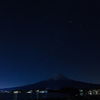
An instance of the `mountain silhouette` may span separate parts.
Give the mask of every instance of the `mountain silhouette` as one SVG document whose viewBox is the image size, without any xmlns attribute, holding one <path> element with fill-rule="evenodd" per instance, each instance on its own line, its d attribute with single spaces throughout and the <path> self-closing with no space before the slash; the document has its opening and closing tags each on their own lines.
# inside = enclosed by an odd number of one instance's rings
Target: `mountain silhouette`
<svg viewBox="0 0 100 100">
<path fill-rule="evenodd" d="M 73 80 L 68 78 L 63 75 L 58 73 L 59 74 L 56 74 L 53 76 L 49 78 L 44 80 L 37 83 L 24 86 L 17 87 L 11 88 L 0 89 L 1 90 L 32 90 L 43 89 L 41 90 L 46 89 L 59 89 L 65 87 L 81 88 L 100 88 L 100 84 L 95 84 L 83 82 Z"/>
</svg>

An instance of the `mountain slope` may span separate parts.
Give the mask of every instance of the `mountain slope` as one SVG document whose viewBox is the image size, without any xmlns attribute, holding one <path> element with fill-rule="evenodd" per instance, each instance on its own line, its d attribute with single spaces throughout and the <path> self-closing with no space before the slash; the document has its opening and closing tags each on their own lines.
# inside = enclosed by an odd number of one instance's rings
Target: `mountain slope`
<svg viewBox="0 0 100 100">
<path fill-rule="evenodd" d="M 67 87 L 82 88 L 100 88 L 100 87 L 99 83 L 98 85 L 96 84 L 87 83 L 78 81 L 72 80 L 60 74 L 55 74 L 55 75 L 47 79 L 34 84 L 24 86 L 11 88 L 1 89 L 0 90 L 31 90 L 44 89 L 48 88 L 49 89 L 59 89 L 63 87 Z"/>
</svg>

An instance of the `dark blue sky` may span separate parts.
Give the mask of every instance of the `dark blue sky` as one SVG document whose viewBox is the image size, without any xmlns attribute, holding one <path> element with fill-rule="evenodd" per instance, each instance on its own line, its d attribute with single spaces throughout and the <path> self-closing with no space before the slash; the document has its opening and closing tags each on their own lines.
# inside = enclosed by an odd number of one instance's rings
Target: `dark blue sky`
<svg viewBox="0 0 100 100">
<path fill-rule="evenodd" d="M 47 78 L 53 75 L 53 74 L 60 73 L 64 75 L 69 78 L 80 81 L 95 83 L 100 83 L 100 77 L 99 79 L 100 73 L 100 13 L 99 15 L 100 9 L 100 0 L 4 0 L 0 1 L 0 2 L 0 88 L 11 87 L 25 85 L 35 83 Z"/>
</svg>

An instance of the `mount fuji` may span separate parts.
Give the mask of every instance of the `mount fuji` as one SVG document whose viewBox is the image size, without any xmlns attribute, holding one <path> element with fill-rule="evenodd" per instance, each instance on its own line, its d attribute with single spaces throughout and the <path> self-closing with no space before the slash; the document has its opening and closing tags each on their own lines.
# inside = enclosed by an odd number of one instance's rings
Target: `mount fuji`
<svg viewBox="0 0 100 100">
<path fill-rule="evenodd" d="M 59 89 L 64 87 L 68 87 L 79 88 L 77 89 L 82 88 L 100 88 L 100 84 L 95 84 L 83 82 L 73 80 L 68 78 L 63 75 L 59 74 L 55 74 L 55 75 L 49 78 L 44 80 L 37 83 L 24 86 L 17 87 L 11 88 L 0 89 L 1 90 L 32 90 L 43 89 L 41 90 L 46 89 Z"/>
</svg>

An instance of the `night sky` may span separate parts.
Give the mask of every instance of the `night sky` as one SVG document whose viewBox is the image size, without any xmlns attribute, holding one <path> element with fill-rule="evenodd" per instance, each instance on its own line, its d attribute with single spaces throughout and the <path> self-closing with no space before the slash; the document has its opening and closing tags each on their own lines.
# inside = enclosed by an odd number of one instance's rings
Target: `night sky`
<svg viewBox="0 0 100 100">
<path fill-rule="evenodd" d="M 0 0 L 0 88 L 12 87 L 19 86 L 36 83 L 52 76 L 57 73 L 61 73 L 67 77 L 75 80 L 84 82 L 100 84 L 100 0 Z"/>
</svg>

